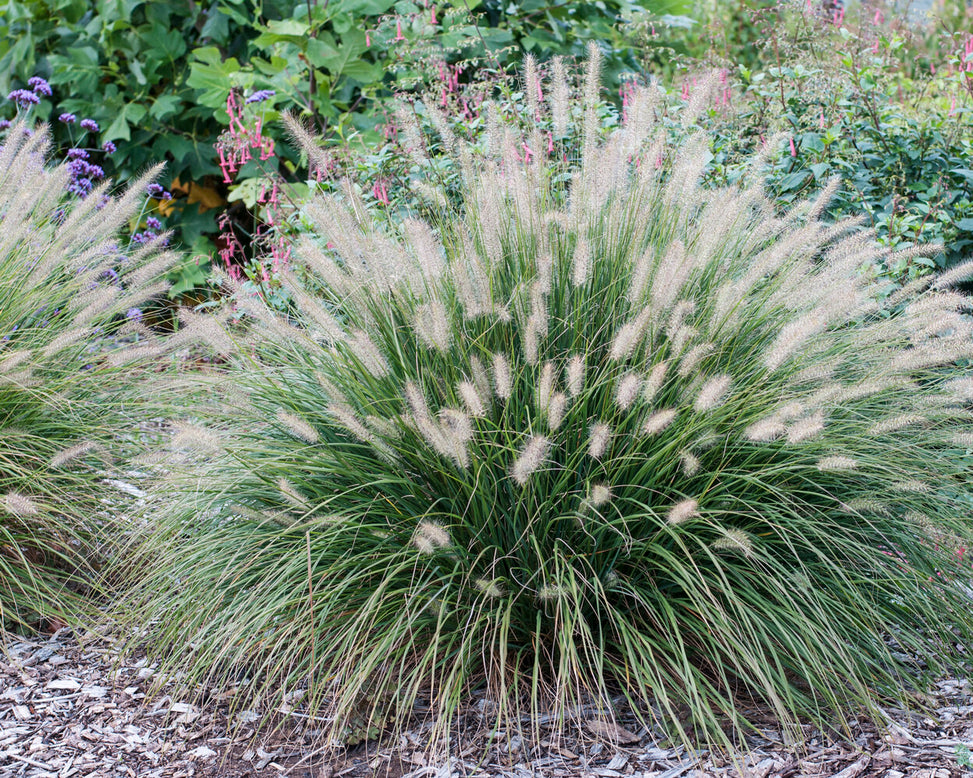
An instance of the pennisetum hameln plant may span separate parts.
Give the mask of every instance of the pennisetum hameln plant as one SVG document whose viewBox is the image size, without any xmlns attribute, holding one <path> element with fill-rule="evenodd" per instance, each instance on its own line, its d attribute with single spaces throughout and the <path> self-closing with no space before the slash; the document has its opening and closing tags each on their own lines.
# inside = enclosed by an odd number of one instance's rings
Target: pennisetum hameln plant
<svg viewBox="0 0 973 778">
<path fill-rule="evenodd" d="M 178 429 L 153 535 L 140 550 L 138 585 L 128 604 L 151 649 L 188 682 L 246 680 L 234 704 L 284 699 L 301 689 L 308 713 L 325 716 L 332 738 L 430 713 L 443 736 L 471 691 L 483 693 L 488 727 L 528 734 L 543 710 L 568 727 L 576 706 L 627 698 L 647 723 L 680 738 L 727 742 L 727 730 L 744 731 L 754 701 L 769 707 L 784 721 L 832 722 L 851 711 L 875 714 L 885 696 L 903 698 L 922 678 L 963 663 L 954 646 L 971 632 L 967 574 L 950 565 L 955 543 L 968 541 L 969 477 L 956 453 L 970 444 L 973 379 L 954 368 L 973 356 L 971 301 L 951 288 L 973 265 L 913 285 L 877 303 L 866 271 L 877 250 L 870 235 L 819 219 L 829 193 L 778 217 L 756 183 L 724 189 L 701 188 L 705 139 L 667 149 L 653 128 L 654 91 L 638 91 L 623 127 L 601 140 L 597 121 L 598 58 L 592 55 L 580 104 L 569 100 L 562 67 L 549 87 L 528 62 L 525 91 L 537 116 L 551 110 L 558 139 L 568 121 L 582 122 L 581 154 L 568 162 L 538 132 L 522 138 L 493 120 L 490 155 L 475 159 L 449 136 L 468 180 L 464 208 L 433 225 L 407 219 L 397 233 L 376 225 L 353 187 L 305 205 L 320 235 L 300 245 L 301 273 L 285 277 L 296 306 L 285 319 L 253 299 L 239 301 L 251 334 L 240 339 L 218 412 L 197 409 Z M 295 123 L 291 128 L 314 160 L 315 145 Z"/>
<path fill-rule="evenodd" d="M 93 611 L 92 601 L 79 595 L 93 590 L 97 548 L 107 537 L 101 531 L 111 520 L 104 480 L 123 409 L 116 404 L 130 377 L 113 364 L 127 348 L 145 348 L 152 335 L 139 323 L 141 305 L 168 287 L 158 279 L 174 258 L 156 242 L 131 253 L 118 247 L 116 233 L 137 212 L 152 172 L 118 197 L 109 197 L 106 183 L 81 200 L 68 194 L 72 173 L 67 164 L 48 166 L 49 140 L 45 127 L 32 131 L 22 123 L 11 127 L 0 145 L 0 631 L 76 622 Z"/>
</svg>

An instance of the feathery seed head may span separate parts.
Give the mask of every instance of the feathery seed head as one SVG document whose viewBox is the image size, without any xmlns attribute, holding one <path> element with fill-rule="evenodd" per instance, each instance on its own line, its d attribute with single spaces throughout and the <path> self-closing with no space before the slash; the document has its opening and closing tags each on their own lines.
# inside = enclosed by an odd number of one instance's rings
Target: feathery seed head
<svg viewBox="0 0 973 778">
<path fill-rule="evenodd" d="M 554 128 L 554 133 L 557 138 L 563 138 L 567 136 L 570 111 L 569 104 L 569 88 L 566 69 L 562 57 L 558 56 L 553 59 L 552 67 L 553 75 L 551 112 Z"/>
<path fill-rule="evenodd" d="M 509 363 L 504 355 L 499 353 L 495 353 L 492 358 L 492 364 L 494 379 L 494 385 L 497 397 L 504 401 L 510 398 L 512 390 L 512 377 Z"/>
<path fill-rule="evenodd" d="M 945 383 L 943 387 L 944 392 L 949 401 L 963 404 L 973 402 L 973 377 L 966 377 L 949 380 Z"/>
<path fill-rule="evenodd" d="M 542 367 L 538 383 L 536 395 L 538 409 L 544 411 L 549 406 L 554 387 L 554 372 L 555 370 L 553 362 L 547 361 Z"/>
<path fill-rule="evenodd" d="M 644 435 L 650 436 L 658 434 L 665 430 L 677 416 L 677 410 L 670 408 L 657 411 L 649 415 L 643 423 L 641 430 Z"/>
<path fill-rule="evenodd" d="M 277 411 L 276 418 L 295 437 L 304 441 L 309 444 L 317 443 L 320 439 L 317 430 L 307 422 L 294 414 L 288 412 L 281 408 Z"/>
<path fill-rule="evenodd" d="M 487 403 L 492 394 L 491 384 L 487 370 L 484 364 L 480 358 L 476 356 L 470 356 L 470 371 L 473 383 L 480 397 Z"/>
<path fill-rule="evenodd" d="M 451 344 L 451 333 L 449 320 L 445 307 L 441 301 L 437 299 L 418 307 L 416 311 L 414 323 L 416 332 L 423 344 L 444 354 L 448 352 Z"/>
<path fill-rule="evenodd" d="M 91 441 L 86 441 L 62 450 L 53 456 L 50 462 L 51 468 L 58 468 L 77 460 L 93 452 L 100 451 L 102 447 Z"/>
<path fill-rule="evenodd" d="M 814 438 L 820 434 L 825 428 L 824 421 L 824 414 L 820 411 L 810 415 L 799 419 L 788 427 L 787 432 L 787 442 L 793 444 L 803 442 Z"/>
<path fill-rule="evenodd" d="M 732 378 L 725 374 L 713 378 L 704 383 L 699 392 L 694 403 L 694 410 L 698 413 L 706 412 L 714 409 L 724 402 L 732 384 Z"/>
<path fill-rule="evenodd" d="M 740 553 L 747 557 L 752 557 L 754 550 L 753 543 L 751 535 L 745 531 L 734 528 L 723 529 L 723 536 L 712 543 L 711 548 L 718 553 L 722 552 L 729 553 Z"/>
<path fill-rule="evenodd" d="M 629 409 L 637 398 L 642 387 L 643 380 L 641 376 L 635 373 L 630 372 L 621 377 L 616 387 L 615 399 L 620 409 L 624 411 Z"/>
<path fill-rule="evenodd" d="M 698 457 L 693 453 L 687 450 L 682 450 L 679 455 L 682 472 L 686 477 L 693 477 L 701 470 L 701 463 Z"/>
<path fill-rule="evenodd" d="M 474 581 L 475 588 L 490 599 L 498 599 L 504 596 L 504 591 L 497 578 L 490 580 L 481 578 Z"/>
<path fill-rule="evenodd" d="M 511 476 L 518 486 L 524 487 L 530 478 L 544 463 L 550 443 L 549 439 L 543 436 L 534 435 L 527 442 L 512 466 Z"/>
<path fill-rule="evenodd" d="M 744 437 L 748 440 L 754 442 L 771 442 L 783 436 L 787 431 L 786 425 L 777 414 L 749 425 L 744 432 Z"/>
<path fill-rule="evenodd" d="M 612 495 L 610 489 L 605 485 L 600 483 L 592 485 L 588 500 L 589 504 L 596 508 L 607 504 L 610 500 Z"/>
<path fill-rule="evenodd" d="M 672 506 L 667 516 L 667 521 L 672 525 L 677 525 L 693 517 L 699 516 L 699 509 L 698 501 L 694 499 L 685 499 Z"/>
<path fill-rule="evenodd" d="M 475 418 L 480 418 L 486 416 L 487 412 L 486 406 L 477 387 L 471 382 L 467 381 L 463 381 L 458 384 L 457 388 L 461 398 L 470 415 Z"/>
<path fill-rule="evenodd" d="M 330 403 L 327 408 L 328 412 L 340 426 L 361 442 L 373 445 L 377 442 L 373 433 L 362 423 L 350 405 L 346 402 L 335 401 Z"/>
<path fill-rule="evenodd" d="M 169 442 L 170 447 L 175 450 L 194 450 L 204 452 L 218 452 L 222 450 L 222 442 L 217 434 L 202 426 L 188 423 L 174 423 L 174 432 Z"/>
<path fill-rule="evenodd" d="M 346 342 L 352 353 L 366 371 L 376 378 L 381 378 L 389 375 L 389 367 L 384 356 L 372 340 L 364 331 L 357 329 L 351 331 Z"/>
<path fill-rule="evenodd" d="M 926 417 L 918 414 L 902 414 L 885 419 L 872 425 L 868 430 L 868 434 L 874 436 L 879 436 L 884 435 L 904 429 L 911 426 L 924 424 L 928 421 Z"/>
<path fill-rule="evenodd" d="M 294 507 L 304 511 L 309 507 L 306 499 L 288 479 L 280 477 L 277 482 L 278 490 L 285 501 Z"/>
<path fill-rule="evenodd" d="M 431 555 L 440 549 L 449 547 L 451 543 L 450 534 L 439 524 L 433 521 L 421 520 L 413 537 L 413 543 L 420 552 L 427 555 Z"/>
<path fill-rule="evenodd" d="M 819 471 L 823 472 L 846 471 L 853 470 L 858 467 L 857 461 L 853 458 L 841 455 L 833 455 L 819 459 L 816 466 Z"/>
<path fill-rule="evenodd" d="M 643 386 L 643 399 L 650 404 L 655 398 L 665 381 L 666 374 L 668 367 L 668 362 L 664 361 L 658 363 L 653 366 Z"/>
<path fill-rule="evenodd" d="M 8 513 L 18 517 L 24 517 L 36 515 L 39 511 L 36 503 L 24 495 L 16 492 L 9 492 L 3 498 L 2 503 L 3 507 Z"/>
<path fill-rule="evenodd" d="M 547 408 L 547 420 L 549 429 L 553 432 L 559 428 L 564 418 L 568 403 L 568 396 L 559 392 L 552 395 L 550 402 Z"/>
<path fill-rule="evenodd" d="M 612 435 L 611 428 L 607 424 L 598 422 L 592 425 L 589 432 L 589 443 L 588 447 L 590 456 L 597 460 L 601 459 L 606 452 L 611 441 Z"/>
<path fill-rule="evenodd" d="M 886 516 L 891 515 L 888 506 L 880 500 L 873 498 L 854 498 L 840 504 L 839 506 L 843 511 L 851 513 L 868 514 L 872 514 Z"/>
<path fill-rule="evenodd" d="M 591 273 L 591 265 L 592 261 L 591 252 L 591 248 L 587 238 L 582 237 L 578 239 L 574 252 L 572 268 L 572 282 L 575 287 L 579 287 L 584 286 L 587 282 Z"/>
<path fill-rule="evenodd" d="M 615 362 L 628 359 L 639 346 L 649 322 L 652 312 L 650 307 L 645 307 L 635 318 L 620 327 L 614 338 L 610 352 L 610 358 Z"/>
<path fill-rule="evenodd" d="M 932 492 L 930 485 L 917 479 L 909 479 L 892 483 L 893 490 L 909 493 L 915 493 L 924 494 Z"/>
<path fill-rule="evenodd" d="M 714 347 L 713 343 L 703 343 L 694 347 L 682 357 L 677 368 L 677 372 L 680 377 L 685 378 L 693 374 L 697 369 L 699 365 L 705 357 L 713 351 Z"/>
<path fill-rule="evenodd" d="M 956 433 L 950 438 L 955 445 L 966 448 L 973 448 L 973 433 Z"/>
<path fill-rule="evenodd" d="M 583 390 L 585 374 L 585 364 L 584 357 L 579 354 L 575 354 L 568 361 L 566 370 L 567 374 L 567 390 L 570 397 L 577 398 Z"/>
<path fill-rule="evenodd" d="M 771 372 L 775 371 L 794 355 L 808 339 L 820 332 L 823 328 L 826 322 L 818 313 L 812 313 L 790 322 L 782 328 L 774 342 L 764 355 L 763 360 L 764 364 Z"/>
</svg>

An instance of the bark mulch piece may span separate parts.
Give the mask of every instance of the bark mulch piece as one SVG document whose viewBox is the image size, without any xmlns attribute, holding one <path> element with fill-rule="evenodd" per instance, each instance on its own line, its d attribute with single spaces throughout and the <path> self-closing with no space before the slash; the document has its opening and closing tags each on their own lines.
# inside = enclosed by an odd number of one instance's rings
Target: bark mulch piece
<svg viewBox="0 0 973 778">
<path fill-rule="evenodd" d="M 882 733 L 865 723 L 852 726 L 853 739 L 833 739 L 808 730 L 803 742 L 784 746 L 772 721 L 749 743 L 750 751 L 742 766 L 705 752 L 689 753 L 680 748 L 664 748 L 632 720 L 609 724 L 592 715 L 584 721 L 590 738 L 545 740 L 536 749 L 526 749 L 515 739 L 499 738 L 491 749 L 479 733 L 458 747 L 452 756 L 430 763 L 424 753 L 424 726 L 407 732 L 393 744 L 365 744 L 325 758 L 309 736 L 280 731 L 268 741 L 256 740 L 253 725 L 261 714 L 244 712 L 231 722 L 219 705 L 204 708 L 162 692 L 146 700 L 146 693 L 154 683 L 154 668 L 143 659 L 120 663 L 110 642 L 88 637 L 79 641 L 68 628 L 47 637 L 0 636 L 5 648 L 0 655 L 0 777 L 63 778 L 90 776 L 156 778 L 291 776 L 298 778 L 533 778 L 537 776 L 599 778 L 944 778 L 973 777 L 973 770 L 961 765 L 972 758 L 966 746 L 973 744 L 973 692 L 967 680 L 942 680 L 933 694 L 930 718 L 890 709 L 891 726 Z"/>
</svg>

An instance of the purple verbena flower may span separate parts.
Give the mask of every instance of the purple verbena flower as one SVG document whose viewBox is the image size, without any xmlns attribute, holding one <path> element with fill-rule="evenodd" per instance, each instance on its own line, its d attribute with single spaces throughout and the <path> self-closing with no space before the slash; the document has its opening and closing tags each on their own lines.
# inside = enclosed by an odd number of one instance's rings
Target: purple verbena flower
<svg viewBox="0 0 973 778">
<path fill-rule="evenodd" d="M 33 76 L 28 81 L 28 86 L 31 87 L 34 93 L 46 96 L 52 96 L 52 91 L 50 85 L 46 80 L 38 76 Z"/>
<path fill-rule="evenodd" d="M 262 102 L 268 100 L 276 94 L 274 90 L 259 90 L 245 99 L 245 104 L 249 104 Z"/>
<path fill-rule="evenodd" d="M 59 115 L 58 120 L 59 121 L 66 124 L 71 124 L 76 122 L 77 118 L 75 114 L 71 113 L 63 113 Z"/>
<path fill-rule="evenodd" d="M 126 313 L 126 318 L 129 320 L 138 322 L 142 321 L 143 313 L 141 309 L 134 307 L 129 309 Z"/>
<path fill-rule="evenodd" d="M 108 154 L 113 154 L 117 149 L 115 144 L 111 141 L 106 141 L 103 145 L 103 150 Z"/>
<path fill-rule="evenodd" d="M 149 196 L 155 198 L 160 198 L 164 191 L 163 187 L 154 182 L 147 184 L 146 191 Z"/>
<path fill-rule="evenodd" d="M 72 148 L 67 151 L 66 156 L 67 160 L 87 160 L 90 156 L 87 150 L 79 148 Z"/>
<path fill-rule="evenodd" d="M 80 123 L 80 127 L 85 130 L 92 132 L 99 132 L 99 126 L 97 122 L 91 119 L 83 119 Z"/>
<path fill-rule="evenodd" d="M 77 196 L 83 198 L 89 194 L 93 187 L 92 181 L 89 178 L 81 177 L 74 180 L 68 185 L 67 190 L 69 193 Z"/>
<path fill-rule="evenodd" d="M 158 218 L 150 216 L 146 220 L 146 225 L 148 229 L 159 231 L 162 227 L 162 223 Z"/>
<path fill-rule="evenodd" d="M 10 120 L 6 119 L 0 119 L 0 131 L 7 130 L 11 125 Z"/>
<path fill-rule="evenodd" d="M 17 89 L 8 94 L 7 99 L 16 103 L 19 107 L 23 108 L 39 104 L 40 98 L 34 92 L 23 89 Z"/>
</svg>

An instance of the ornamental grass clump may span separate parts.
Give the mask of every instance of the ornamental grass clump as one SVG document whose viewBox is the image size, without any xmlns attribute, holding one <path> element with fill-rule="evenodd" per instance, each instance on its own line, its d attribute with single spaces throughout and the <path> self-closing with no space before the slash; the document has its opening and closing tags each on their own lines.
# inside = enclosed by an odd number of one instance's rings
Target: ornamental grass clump
<svg viewBox="0 0 973 778">
<path fill-rule="evenodd" d="M 149 337 L 131 312 L 167 287 L 156 283 L 157 274 L 172 258 L 149 244 L 130 257 L 115 244 L 115 233 L 137 212 L 148 177 L 117 198 L 107 196 L 106 184 L 79 201 L 67 192 L 72 173 L 68 165 L 46 166 L 49 143 L 46 130 L 30 131 L 23 125 L 14 125 L 0 144 L 0 631 L 75 622 L 91 611 L 91 601 L 81 595 L 92 593 L 96 549 L 110 508 L 101 501 L 110 495 L 103 482 L 111 460 L 113 404 L 128 379 L 110 365 L 106 352 L 121 353 L 112 338 L 128 341 Z M 120 508 L 120 492 L 113 505 Z"/>
<path fill-rule="evenodd" d="M 971 478 L 955 454 L 970 442 L 973 380 L 958 367 L 973 357 L 972 301 L 951 288 L 973 265 L 917 283 L 878 303 L 867 274 L 876 245 L 851 222 L 823 223 L 827 194 L 779 217 L 756 183 L 724 189 L 701 188 L 705 140 L 667 150 L 654 130 L 652 89 L 635 94 L 627 122 L 604 141 L 597 137 L 598 66 L 592 57 L 581 106 L 554 101 L 555 120 L 582 122 L 584 142 L 577 162 L 542 153 L 548 138 L 516 136 L 495 121 L 489 156 L 473 159 L 453 137 L 468 183 L 464 209 L 433 226 L 408 219 L 394 235 L 374 221 L 353 188 L 306 204 L 320 236 L 295 252 L 304 263 L 285 279 L 295 305 L 289 317 L 278 317 L 257 299 L 241 297 L 239 314 L 253 324 L 222 387 L 220 412 L 200 408 L 178 425 L 166 479 L 158 492 L 157 532 L 141 549 L 130 610 L 150 650 L 187 682 L 235 683 L 234 706 L 301 701 L 332 738 L 362 737 L 426 712 L 444 737 L 472 692 L 482 694 L 481 723 L 494 730 L 529 735 L 540 720 L 567 727 L 626 698 L 645 723 L 683 740 L 722 742 L 747 729 L 750 711 L 771 709 L 784 723 L 872 714 L 886 698 L 906 700 L 924 677 L 961 666 L 972 625 L 967 573 L 952 565 L 956 544 L 970 542 L 966 496 Z M 566 93 L 564 83 L 542 84 L 528 64 L 525 95 Z"/>
</svg>

